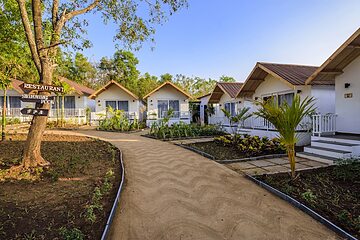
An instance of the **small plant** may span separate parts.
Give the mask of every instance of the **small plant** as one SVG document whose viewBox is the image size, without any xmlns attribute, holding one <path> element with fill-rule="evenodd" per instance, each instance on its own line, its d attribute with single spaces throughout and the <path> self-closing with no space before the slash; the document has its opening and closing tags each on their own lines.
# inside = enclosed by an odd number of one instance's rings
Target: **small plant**
<svg viewBox="0 0 360 240">
<path fill-rule="evenodd" d="M 85 235 L 79 229 L 75 228 L 69 229 L 65 227 L 61 227 L 59 230 L 60 236 L 61 234 L 62 239 L 67 240 L 81 240 L 85 239 Z"/>
<path fill-rule="evenodd" d="M 102 119 L 99 124 L 98 130 L 111 131 L 129 131 L 136 130 L 140 129 L 140 126 L 142 126 L 137 119 L 130 120 L 125 112 L 121 110 L 117 110 L 110 107 L 108 107 L 107 110 L 107 114 L 99 114 Z"/>
<path fill-rule="evenodd" d="M 301 196 L 303 199 L 310 203 L 315 203 L 317 198 L 315 194 L 309 189 L 308 190 L 302 193 Z"/>
</svg>

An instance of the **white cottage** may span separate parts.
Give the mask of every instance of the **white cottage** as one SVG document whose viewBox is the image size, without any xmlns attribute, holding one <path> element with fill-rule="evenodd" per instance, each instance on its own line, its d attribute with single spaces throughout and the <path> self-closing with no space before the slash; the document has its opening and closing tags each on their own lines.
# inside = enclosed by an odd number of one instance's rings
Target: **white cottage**
<svg viewBox="0 0 360 240">
<path fill-rule="evenodd" d="M 173 114 L 170 120 L 170 124 L 174 123 L 183 122 L 189 124 L 191 117 L 189 107 L 189 100 L 192 96 L 174 84 L 170 82 L 165 82 L 156 88 L 145 96 L 144 97 L 147 101 L 147 126 L 149 127 L 153 122 L 157 122 L 165 117 L 170 109 L 173 109 Z"/>
<path fill-rule="evenodd" d="M 319 67 L 288 64 L 279 64 L 258 62 L 248 77 L 237 96 L 239 98 L 243 98 L 244 106 L 251 108 L 251 111 L 256 111 L 257 107 L 254 102 L 258 100 L 265 100 L 270 97 L 275 97 L 280 104 L 285 101 L 291 103 L 296 93 L 299 94 L 301 99 L 308 97 L 314 97 L 316 101 L 317 112 L 320 114 L 325 114 L 333 112 L 335 107 L 335 88 L 333 82 L 325 81 L 311 86 L 305 84 L 306 79 Z M 245 133 L 253 135 L 264 136 L 272 138 L 278 135 L 274 126 L 264 119 L 253 116 L 239 126 L 238 133 Z M 306 118 L 298 127 L 299 136 L 300 140 L 297 145 L 305 145 L 310 143 L 311 118 Z"/>
<path fill-rule="evenodd" d="M 127 117 L 131 120 L 135 119 L 142 120 L 143 118 L 143 113 L 145 110 L 142 102 L 139 97 L 123 86 L 119 83 L 114 80 L 110 81 L 104 86 L 92 94 L 89 98 L 95 100 L 96 104 L 95 105 L 95 112 L 92 117 L 93 120 L 98 118 L 102 115 L 106 115 L 108 106 L 114 109 L 120 110 L 124 111 Z"/>
<path fill-rule="evenodd" d="M 242 83 L 236 82 L 218 82 L 215 86 L 209 98 L 208 103 L 208 109 L 212 109 L 209 114 L 208 119 L 209 124 L 216 124 L 220 125 L 225 128 L 228 132 L 232 132 L 230 127 L 236 127 L 237 125 L 230 126 L 230 122 L 228 118 L 225 117 L 224 112 L 220 109 L 226 109 L 233 117 L 237 114 L 239 109 L 243 106 L 241 99 L 237 95 L 240 90 L 242 86 Z"/>
<path fill-rule="evenodd" d="M 66 120 L 73 120 L 78 123 L 85 123 L 86 117 L 86 108 L 94 108 L 94 101 L 87 98 L 92 94 L 94 90 L 70 80 L 62 77 L 59 80 L 67 83 L 71 88 L 73 90 L 64 96 L 64 116 Z M 7 117 L 12 118 L 18 118 L 22 121 L 26 121 L 30 120 L 30 117 L 26 115 L 22 115 L 20 111 L 23 108 L 33 108 L 35 103 L 23 102 L 20 100 L 22 95 L 24 92 L 20 86 L 25 82 L 13 79 L 12 81 L 11 88 L 7 92 Z M 51 109 L 49 115 L 50 120 L 56 118 L 56 104 L 54 104 Z M 2 109 L 4 98 L 3 91 L 0 91 L 0 110 Z M 62 104 L 60 100 L 60 105 Z"/>
<path fill-rule="evenodd" d="M 335 84 L 335 109 L 329 114 L 320 114 L 314 117 L 314 127 L 312 139 L 310 147 L 305 148 L 305 152 L 310 153 L 314 155 L 318 155 L 336 158 L 345 157 L 352 155 L 356 155 L 360 156 L 360 29 L 359 29 L 346 41 L 308 78 L 306 82 L 310 87 L 325 82 L 330 82 Z M 328 104 L 325 100 L 324 105 Z"/>
</svg>

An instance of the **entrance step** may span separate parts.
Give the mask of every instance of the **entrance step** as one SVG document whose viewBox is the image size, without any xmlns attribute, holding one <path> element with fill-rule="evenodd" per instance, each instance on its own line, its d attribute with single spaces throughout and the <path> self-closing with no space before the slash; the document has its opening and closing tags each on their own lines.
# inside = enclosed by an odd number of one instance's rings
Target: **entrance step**
<svg viewBox="0 0 360 240">
<path fill-rule="evenodd" d="M 337 150 L 337 149 L 322 147 L 314 146 L 304 147 L 304 152 L 309 153 L 316 154 L 322 156 L 330 157 L 333 158 L 338 158 L 336 159 L 348 157 L 351 155 L 351 151 Z"/>
</svg>

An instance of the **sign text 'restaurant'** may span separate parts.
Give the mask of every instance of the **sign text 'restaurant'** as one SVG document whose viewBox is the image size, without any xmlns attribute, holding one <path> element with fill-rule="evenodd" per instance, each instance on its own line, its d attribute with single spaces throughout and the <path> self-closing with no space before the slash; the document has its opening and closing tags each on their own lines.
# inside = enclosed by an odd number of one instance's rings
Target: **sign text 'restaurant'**
<svg viewBox="0 0 360 240">
<path fill-rule="evenodd" d="M 64 88 L 62 87 L 48 85 L 44 85 L 28 83 L 24 83 L 21 87 L 24 89 L 33 90 L 43 91 L 50 92 L 59 92 L 63 93 L 64 92 Z"/>
</svg>

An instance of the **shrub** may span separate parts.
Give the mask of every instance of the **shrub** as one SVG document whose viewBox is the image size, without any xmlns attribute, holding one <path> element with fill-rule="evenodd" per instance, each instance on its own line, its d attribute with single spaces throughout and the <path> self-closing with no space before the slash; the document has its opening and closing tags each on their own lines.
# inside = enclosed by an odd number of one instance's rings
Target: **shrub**
<svg viewBox="0 0 360 240">
<path fill-rule="evenodd" d="M 108 117 L 104 115 L 101 117 L 105 118 L 101 120 L 99 125 L 98 130 L 111 131 L 130 131 L 140 129 L 140 127 L 143 127 L 143 124 L 141 123 L 136 119 L 132 120 L 132 121 L 128 119 L 128 117 L 124 111 L 120 110 L 114 110 L 113 108 L 109 107 L 108 108 L 108 115 L 110 115 L 110 117 Z"/>
<path fill-rule="evenodd" d="M 65 227 L 61 227 L 59 230 L 60 234 L 62 238 L 62 239 L 67 240 L 81 240 L 85 239 L 85 235 L 79 229 L 75 228 L 69 229 Z"/>
<path fill-rule="evenodd" d="M 150 129 L 150 135 L 160 139 L 177 138 L 187 137 L 206 136 L 218 136 L 224 134 L 220 129 L 218 126 L 212 125 L 201 126 L 196 124 L 186 124 L 182 122 L 178 123 L 175 123 L 170 126 L 167 124 L 162 123 L 164 122 L 156 123 L 157 122 L 153 123 Z"/>
<path fill-rule="evenodd" d="M 238 150 L 246 156 L 253 156 L 260 155 L 284 153 L 285 149 L 284 147 L 277 138 L 270 140 L 266 137 L 261 138 L 257 136 L 251 136 L 246 134 L 244 135 L 228 135 L 217 137 L 213 140 L 216 142 L 224 146 L 233 147 L 237 148 Z"/>
</svg>

